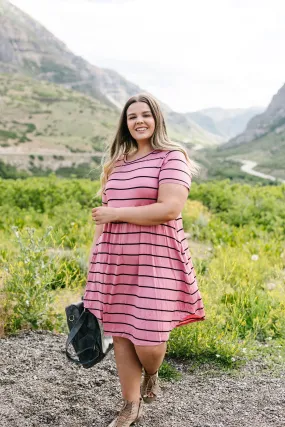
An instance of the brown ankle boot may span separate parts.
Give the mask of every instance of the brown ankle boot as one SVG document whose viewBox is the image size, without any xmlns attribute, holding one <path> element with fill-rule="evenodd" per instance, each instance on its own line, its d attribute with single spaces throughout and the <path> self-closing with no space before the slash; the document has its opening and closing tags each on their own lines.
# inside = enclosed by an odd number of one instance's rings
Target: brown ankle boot
<svg viewBox="0 0 285 427">
<path fill-rule="evenodd" d="M 149 375 L 144 369 L 143 380 L 143 381 L 141 385 L 141 395 L 145 403 L 151 403 L 155 400 L 156 400 L 159 390 L 158 375 L 158 370 L 155 374 L 151 375 Z"/>
<path fill-rule="evenodd" d="M 125 400 L 124 399 L 124 403 L 123 407 L 116 418 L 111 422 L 108 427 L 128 427 L 134 424 L 139 421 L 139 420 L 142 415 L 142 406 L 143 402 L 141 398 L 139 402 L 132 402 Z"/>
</svg>

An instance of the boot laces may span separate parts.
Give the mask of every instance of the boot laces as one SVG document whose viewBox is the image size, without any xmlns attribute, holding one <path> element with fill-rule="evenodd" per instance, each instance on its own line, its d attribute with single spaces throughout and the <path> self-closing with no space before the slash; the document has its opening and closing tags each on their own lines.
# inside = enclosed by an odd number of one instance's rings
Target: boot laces
<svg viewBox="0 0 285 427">
<path fill-rule="evenodd" d="M 123 407 L 120 412 L 118 418 L 117 417 L 116 427 L 120 427 L 122 424 L 123 426 L 125 422 L 130 421 L 130 417 L 132 416 L 133 404 L 132 402 L 125 401 Z"/>
<path fill-rule="evenodd" d="M 157 379 L 157 373 L 156 373 L 152 375 L 147 374 L 149 373 L 145 373 L 146 391 L 146 392 L 148 395 L 151 391 L 152 393 L 152 388 L 156 385 Z"/>
</svg>

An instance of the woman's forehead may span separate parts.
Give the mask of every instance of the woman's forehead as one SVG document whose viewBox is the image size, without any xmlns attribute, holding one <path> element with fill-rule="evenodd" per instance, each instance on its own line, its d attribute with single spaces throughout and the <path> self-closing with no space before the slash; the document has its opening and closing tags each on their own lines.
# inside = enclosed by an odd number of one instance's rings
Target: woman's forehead
<svg viewBox="0 0 285 427">
<path fill-rule="evenodd" d="M 147 103 L 143 102 L 134 102 L 129 106 L 127 110 L 127 114 L 136 113 L 141 113 L 151 111 L 150 108 Z"/>
</svg>

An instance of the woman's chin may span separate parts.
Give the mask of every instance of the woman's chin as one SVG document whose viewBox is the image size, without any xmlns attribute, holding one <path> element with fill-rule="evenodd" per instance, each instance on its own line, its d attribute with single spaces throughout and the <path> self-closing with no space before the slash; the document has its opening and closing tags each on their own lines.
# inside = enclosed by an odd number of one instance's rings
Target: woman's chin
<svg viewBox="0 0 285 427">
<path fill-rule="evenodd" d="M 135 139 L 140 141 L 145 140 L 150 140 L 151 136 L 149 133 L 144 133 L 146 134 L 142 133 L 144 134 L 136 134 L 134 137 Z"/>
</svg>

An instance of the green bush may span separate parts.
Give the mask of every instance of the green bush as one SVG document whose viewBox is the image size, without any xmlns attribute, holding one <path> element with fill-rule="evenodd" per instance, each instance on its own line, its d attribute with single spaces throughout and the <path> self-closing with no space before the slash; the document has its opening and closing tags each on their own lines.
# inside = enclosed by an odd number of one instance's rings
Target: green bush
<svg viewBox="0 0 285 427">
<path fill-rule="evenodd" d="M 49 257 L 47 253 L 47 248 L 52 242 L 51 229 L 47 229 L 44 235 L 40 238 L 35 236 L 35 230 L 27 228 L 25 233 L 21 234 L 15 226 L 14 231 L 20 250 L 13 258 L 4 264 L 6 273 L 3 290 L 5 297 L 4 312 L 6 313 L 4 327 L 5 332 L 14 332 L 18 330 L 26 328 L 40 329 L 53 329 L 59 327 L 62 320 L 59 315 L 54 312 L 52 307 L 53 299 L 53 295 L 50 291 L 53 286 L 54 280 L 54 260 Z"/>
<path fill-rule="evenodd" d="M 13 132 L 14 131 L 9 131 L 1 129 L 0 130 L 0 140 L 17 139 L 18 137 L 17 133 Z"/>
<path fill-rule="evenodd" d="M 198 358 L 216 360 L 225 364 L 230 364 L 242 356 L 242 349 L 255 340 L 263 342 L 269 339 L 285 339 L 285 319 L 283 314 L 285 310 L 284 277 L 284 246 L 279 244 L 253 240 L 245 244 L 234 247 L 225 246 L 215 247 L 213 257 L 207 262 L 207 269 L 202 275 L 197 268 L 199 288 L 202 294 L 207 319 L 200 323 L 172 330 L 168 351 L 168 355 L 173 356 L 194 359 Z"/>
</svg>

